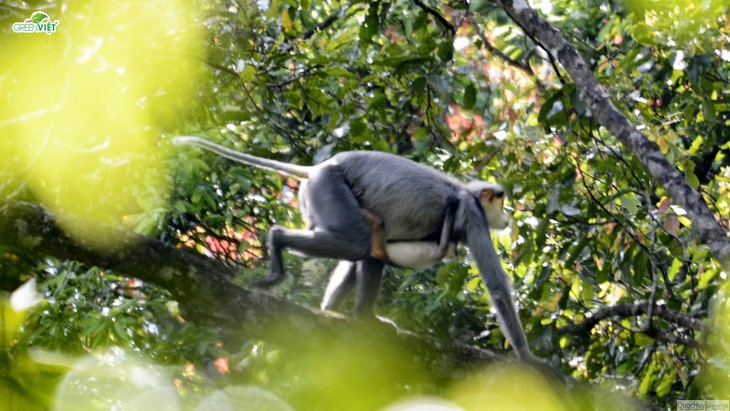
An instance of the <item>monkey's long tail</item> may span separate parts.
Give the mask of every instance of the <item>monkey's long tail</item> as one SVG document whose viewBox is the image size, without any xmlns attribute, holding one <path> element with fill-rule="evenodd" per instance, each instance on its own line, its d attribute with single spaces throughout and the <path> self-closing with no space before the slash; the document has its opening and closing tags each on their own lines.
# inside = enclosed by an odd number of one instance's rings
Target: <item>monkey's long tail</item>
<svg viewBox="0 0 730 411">
<path fill-rule="evenodd" d="M 174 145 L 194 145 L 202 147 L 224 157 L 238 162 L 268 170 L 283 173 L 293 177 L 308 178 L 309 176 L 310 167 L 305 166 L 301 166 L 255 156 L 239 152 L 198 137 L 188 136 L 179 136 L 172 139 Z"/>
</svg>

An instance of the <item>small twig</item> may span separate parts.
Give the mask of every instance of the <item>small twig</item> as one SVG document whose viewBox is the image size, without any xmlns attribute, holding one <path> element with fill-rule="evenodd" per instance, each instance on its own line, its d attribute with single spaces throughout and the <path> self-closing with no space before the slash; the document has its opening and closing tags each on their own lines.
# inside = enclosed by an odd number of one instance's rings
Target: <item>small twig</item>
<svg viewBox="0 0 730 411">
<path fill-rule="evenodd" d="M 551 53 L 550 49 L 543 44 L 540 40 L 533 35 L 531 30 L 527 30 L 527 28 L 523 25 L 522 21 L 511 14 L 511 8 L 505 6 L 502 0 L 497 0 L 496 4 L 497 3 L 513 21 L 517 26 L 521 28 L 526 37 L 530 39 L 533 43 L 542 49 L 547 55 L 551 65 L 557 76 L 561 84 L 565 85 L 566 83 L 561 74 L 557 65 L 554 57 Z"/>
<path fill-rule="evenodd" d="M 491 53 L 507 63 L 509 65 L 519 69 L 527 74 L 532 78 L 540 92 L 545 92 L 545 87 L 536 75 L 529 64 L 529 59 L 534 52 L 534 50 L 528 51 L 525 59 L 521 61 L 513 59 L 506 55 L 500 50 L 491 44 L 477 22 L 472 17 L 468 17 L 467 21 L 471 24 L 485 48 Z"/>
<path fill-rule="evenodd" d="M 240 73 L 233 69 L 229 67 L 225 66 L 213 61 L 208 59 L 209 60 L 205 60 L 205 64 L 209 66 L 209 67 L 219 71 L 224 72 L 232 76 L 236 79 L 240 77 Z"/>
<path fill-rule="evenodd" d="M 432 101 L 431 94 L 432 92 L 430 84 L 426 87 L 427 91 L 427 103 L 426 116 L 428 129 L 429 133 L 439 145 L 441 147 L 447 147 L 448 145 L 445 139 L 437 132 L 434 129 L 435 120 L 434 120 L 432 112 Z"/>
<path fill-rule="evenodd" d="M 344 11 L 351 5 L 347 5 L 342 7 L 337 10 L 331 15 L 311 29 L 302 33 L 301 40 L 306 40 L 310 38 L 315 34 L 326 29 L 336 22 L 337 20 L 341 18 Z"/>
<path fill-rule="evenodd" d="M 560 70 L 554 57 L 545 47 L 541 45 L 541 46 L 545 51 L 549 59 L 551 65 L 553 69 L 561 84 L 566 85 L 567 83 L 561 74 Z"/>
<path fill-rule="evenodd" d="M 640 179 L 631 165 L 615 148 L 611 147 L 600 137 L 594 137 L 592 140 L 596 143 L 600 143 L 612 156 L 620 161 L 628 170 L 638 185 L 644 184 L 644 180 Z M 653 221 L 655 223 L 654 227 L 658 227 L 677 242 L 682 248 L 686 262 L 688 260 L 686 247 L 679 237 L 669 231 L 657 220 L 655 215 L 651 211 L 647 214 Z M 676 295 L 671 287 L 671 282 L 668 277 L 664 264 L 659 267 L 662 275 L 668 295 L 673 299 L 676 299 Z M 647 193 L 644 194 L 645 198 L 649 199 L 653 188 L 649 189 L 647 186 Z M 655 263 L 653 254 L 649 254 L 653 266 Z M 649 201 L 647 204 L 651 204 Z"/>
<path fill-rule="evenodd" d="M 581 178 L 581 183 L 594 204 L 598 206 L 603 212 L 611 217 L 636 243 L 641 248 L 645 251 L 650 258 L 653 254 L 651 249 L 642 241 L 640 239 L 633 227 L 629 227 L 624 220 L 620 218 L 607 208 L 603 204 L 594 194 L 591 188 L 588 184 L 585 178 Z M 595 180 L 597 179 L 582 169 L 578 163 L 574 163 L 575 168 L 579 170 L 585 176 L 589 176 Z"/>
<path fill-rule="evenodd" d="M 456 33 L 456 27 L 448 21 L 447 22 L 446 18 L 433 8 L 427 5 L 421 0 L 413 0 L 416 5 L 427 13 L 434 17 L 452 36 Z"/>
<path fill-rule="evenodd" d="M 652 357 L 655 351 L 657 350 L 658 346 L 658 340 L 655 340 L 650 349 L 647 353 L 644 359 L 643 358 L 639 365 L 634 372 L 634 377 L 638 377 L 638 376 L 642 370 L 646 365 Z"/>
<path fill-rule="evenodd" d="M 269 88 L 282 88 L 287 86 L 299 80 L 308 76 L 317 70 L 324 67 L 321 65 L 314 65 L 305 68 L 296 74 L 292 77 L 286 80 L 282 81 L 278 83 L 268 85 Z"/>
<path fill-rule="evenodd" d="M 653 317 L 654 319 L 654 311 L 656 306 L 656 302 L 658 285 L 658 280 L 657 269 L 652 258 L 650 256 L 649 260 L 649 264 L 652 277 L 652 287 L 648 303 L 647 304 L 648 307 L 646 315 L 647 319 L 646 325 L 642 326 L 642 331 L 648 333 L 654 330 Z"/>
</svg>

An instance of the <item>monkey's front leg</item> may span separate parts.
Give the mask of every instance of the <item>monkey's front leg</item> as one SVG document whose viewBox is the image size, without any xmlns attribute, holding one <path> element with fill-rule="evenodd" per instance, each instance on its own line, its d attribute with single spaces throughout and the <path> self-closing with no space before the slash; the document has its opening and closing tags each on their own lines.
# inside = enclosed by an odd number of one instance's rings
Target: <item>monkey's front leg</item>
<svg viewBox="0 0 730 411">
<path fill-rule="evenodd" d="M 445 212 L 444 222 L 438 246 L 438 250 L 435 259 L 440 260 L 444 259 L 449 251 L 455 252 L 455 246 L 452 240 L 452 234 L 455 217 L 455 214 L 459 204 L 459 200 L 457 196 L 453 195 L 449 195 L 447 199 L 447 205 Z"/>
</svg>

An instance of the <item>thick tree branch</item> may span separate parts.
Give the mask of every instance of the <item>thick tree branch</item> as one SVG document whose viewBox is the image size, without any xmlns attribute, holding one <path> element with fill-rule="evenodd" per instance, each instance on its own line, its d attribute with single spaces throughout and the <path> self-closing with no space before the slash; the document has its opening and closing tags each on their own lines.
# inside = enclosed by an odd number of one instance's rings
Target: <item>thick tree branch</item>
<svg viewBox="0 0 730 411">
<path fill-rule="evenodd" d="M 452 369 L 478 365 L 499 359 L 495 353 L 452 341 L 435 340 L 400 331 L 394 332 L 395 328 L 377 323 L 351 323 L 299 306 L 281 298 L 235 285 L 229 279 L 235 268 L 218 263 L 203 256 L 183 251 L 159 241 L 113 228 L 109 229 L 108 234 L 119 239 L 120 246 L 114 249 L 92 250 L 69 238 L 56 224 L 52 215 L 40 206 L 24 203 L 13 203 L 0 206 L 0 246 L 13 249 L 41 253 L 57 258 L 68 259 L 113 270 L 166 288 L 178 302 L 189 320 L 206 326 L 219 328 L 229 342 L 236 342 L 243 338 L 262 337 L 271 342 L 296 349 L 316 349 L 321 346 L 321 338 L 341 340 L 342 345 L 353 339 L 368 339 L 375 346 L 392 342 L 409 348 L 412 363 L 423 364 L 431 370 L 446 373 L 436 378 L 451 378 Z M 653 407 L 636 401 L 637 408 L 649 410 Z"/>
<path fill-rule="evenodd" d="M 18 250 L 29 251 L 109 269 L 159 286 L 167 290 L 180 305 L 186 319 L 201 325 L 218 328 L 226 342 L 236 343 L 249 338 L 262 338 L 283 346 L 305 349 L 318 346 L 318 338 L 324 337 L 347 340 L 353 338 L 378 338 L 393 341 L 411 347 L 415 362 L 435 362 L 456 367 L 497 359 L 494 353 L 454 342 L 437 341 L 403 332 L 398 332 L 392 327 L 377 323 L 354 323 L 292 303 L 285 299 L 257 290 L 250 290 L 233 283 L 230 279 L 238 269 L 209 259 L 204 256 L 184 251 L 156 240 L 110 227 L 107 232 L 109 236 L 118 239 L 119 246 L 113 249 L 91 249 L 69 238 L 56 224 L 52 215 L 40 206 L 27 203 L 13 203 L 0 206 L 0 246 Z"/>
<path fill-rule="evenodd" d="M 594 118 L 626 146 L 633 153 L 656 180 L 660 183 L 675 202 L 687 211 L 700 238 L 726 270 L 730 268 L 730 241 L 724 229 L 715 218 L 704 199 L 694 188 L 689 185 L 680 171 L 668 161 L 656 145 L 634 127 L 627 118 L 613 104 L 608 95 L 591 70 L 575 49 L 558 31 L 523 0 L 495 0 L 530 36 L 535 38 L 554 55 L 570 75 L 578 89 L 581 100 L 585 103 Z"/>
<path fill-rule="evenodd" d="M 255 336 L 266 330 L 274 319 L 282 319 L 292 324 L 307 324 L 307 328 L 330 325 L 332 320 L 315 314 L 282 298 L 236 286 L 229 280 L 237 269 L 165 244 L 157 240 L 134 234 L 115 228 L 109 228 L 107 232 L 110 237 L 118 239 L 118 246 L 113 249 L 94 249 L 86 247 L 68 237 L 56 224 L 52 215 L 40 206 L 24 203 L 11 203 L 0 208 L 0 245 L 15 249 L 36 252 L 58 258 L 72 260 L 116 271 L 157 285 L 168 290 L 180 304 L 189 320 L 218 327 L 224 331 L 240 329 L 240 323 L 245 322 L 247 331 Z"/>
<path fill-rule="evenodd" d="M 568 325 L 558 328 L 559 334 L 585 335 L 589 335 L 591 330 L 601 321 L 614 318 L 628 318 L 646 314 L 653 310 L 652 315 L 662 319 L 672 324 L 678 328 L 683 328 L 687 330 L 696 330 L 704 332 L 708 330 L 708 325 L 698 319 L 688 315 L 674 311 L 662 305 L 657 305 L 651 306 L 650 302 L 637 302 L 635 303 L 627 302 L 608 307 L 604 307 L 596 311 L 588 318 L 578 323 Z M 668 341 L 692 345 L 697 343 L 693 340 L 678 338 L 672 334 L 656 330 L 653 326 L 652 329 L 642 331 L 649 335 L 656 338 Z"/>
</svg>

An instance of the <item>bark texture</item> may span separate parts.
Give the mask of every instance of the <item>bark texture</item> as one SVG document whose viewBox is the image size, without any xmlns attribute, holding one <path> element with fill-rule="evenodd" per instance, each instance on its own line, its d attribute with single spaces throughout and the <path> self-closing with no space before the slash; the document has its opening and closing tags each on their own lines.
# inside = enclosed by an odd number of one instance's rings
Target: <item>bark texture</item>
<svg viewBox="0 0 730 411">
<path fill-rule="evenodd" d="M 614 105 L 603 86 L 598 82 L 591 69 L 573 47 L 557 30 L 523 0 L 497 0 L 497 2 L 526 33 L 554 56 L 565 69 L 576 85 L 581 99 L 586 105 L 594 118 L 628 148 L 666 191 L 674 202 L 686 210 L 698 235 L 701 242 L 707 246 L 726 271 L 730 268 L 730 242 L 726 231 L 715 218 L 703 197 L 689 184 L 684 176 L 661 152 L 658 146 L 639 131 Z"/>
</svg>

